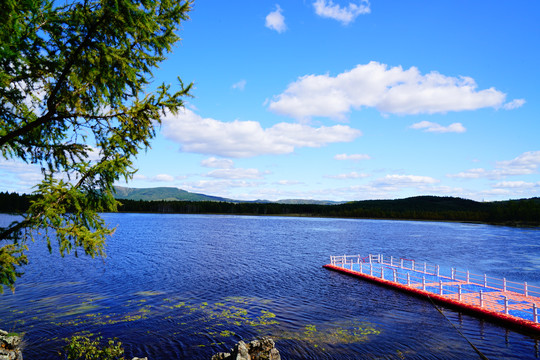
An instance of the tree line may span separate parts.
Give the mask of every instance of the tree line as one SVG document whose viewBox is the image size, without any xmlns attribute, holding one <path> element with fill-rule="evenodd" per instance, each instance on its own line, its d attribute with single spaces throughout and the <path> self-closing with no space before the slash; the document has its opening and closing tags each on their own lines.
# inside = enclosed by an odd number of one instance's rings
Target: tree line
<svg viewBox="0 0 540 360">
<path fill-rule="evenodd" d="M 289 204 L 269 202 L 180 201 L 150 201 L 121 199 L 117 212 L 133 213 L 194 214 L 264 215 L 357 218 L 423 220 L 477 222 L 510 225 L 540 226 L 540 198 L 536 198 L 490 202 L 481 202 L 453 197 L 419 196 L 404 199 L 390 200 L 378 200 L 356 201 L 333 205 L 303 204 Z M 0 194 L 0 211 L 11 213 L 24 213 L 30 204 L 31 196 L 5 192 Z"/>
</svg>

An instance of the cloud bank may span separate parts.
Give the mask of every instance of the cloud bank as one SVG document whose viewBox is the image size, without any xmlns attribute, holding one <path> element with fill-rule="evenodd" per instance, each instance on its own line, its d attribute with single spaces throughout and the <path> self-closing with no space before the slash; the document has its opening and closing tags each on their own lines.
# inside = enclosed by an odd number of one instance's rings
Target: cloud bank
<svg viewBox="0 0 540 360">
<path fill-rule="evenodd" d="M 530 151 L 522 154 L 511 160 L 501 161 L 496 163 L 495 169 L 488 170 L 481 168 L 476 168 L 455 174 L 446 175 L 451 178 L 474 179 L 484 178 L 493 179 L 497 179 L 504 178 L 508 176 L 515 176 L 535 174 L 540 166 L 540 151 Z"/>
<path fill-rule="evenodd" d="M 453 111 L 464 111 L 491 107 L 512 109 L 522 105 L 524 100 L 518 99 L 505 104 L 506 94 L 493 88 L 478 90 L 475 81 L 469 77 L 453 77 L 434 72 L 423 74 L 415 67 L 405 70 L 400 66 L 392 67 L 373 61 L 365 65 L 359 65 L 334 77 L 327 75 L 307 75 L 290 84 L 284 92 L 274 97 L 269 103 L 268 108 L 273 112 L 299 119 L 308 119 L 315 116 L 342 119 L 352 110 L 364 107 L 374 108 L 382 113 L 405 115 L 443 113 Z"/>
<path fill-rule="evenodd" d="M 361 131 L 350 127 L 342 125 L 314 127 L 296 123 L 279 123 L 269 128 L 264 129 L 257 121 L 243 121 L 223 122 L 209 118 L 203 118 L 189 109 L 185 109 L 176 116 L 168 115 L 163 120 L 163 132 L 164 136 L 180 144 L 183 151 L 211 155 L 234 158 L 246 158 L 260 155 L 292 153 L 298 147 L 321 147 L 331 143 L 349 142 L 361 136 Z"/>
</svg>

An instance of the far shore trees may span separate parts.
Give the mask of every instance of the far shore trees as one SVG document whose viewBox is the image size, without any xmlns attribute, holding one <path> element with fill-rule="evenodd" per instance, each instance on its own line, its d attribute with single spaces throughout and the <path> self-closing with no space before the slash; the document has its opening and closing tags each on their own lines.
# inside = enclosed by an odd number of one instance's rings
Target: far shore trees
<svg viewBox="0 0 540 360">
<path fill-rule="evenodd" d="M 149 147 L 161 117 L 166 112 L 176 113 L 183 105 L 183 99 L 189 95 L 191 84 L 185 86 L 179 78 L 178 84 L 154 86 L 152 73 L 180 39 L 178 33 L 182 21 L 187 20 L 192 0 L 90 0 L 68 1 L 38 0 L 5 0 L 0 3 L 0 131 L 1 160 L 37 164 L 41 169 L 42 179 L 36 186 L 29 209 L 20 220 L 0 229 L 0 293 L 5 285 L 13 290 L 16 280 L 21 274 L 21 267 L 27 263 L 26 244 L 38 234 L 52 248 L 57 247 L 62 256 L 69 253 L 104 256 L 105 239 L 112 233 L 98 213 L 117 209 L 113 185 L 119 179 L 129 180 L 134 175 L 133 160 L 138 152 Z"/>
</svg>

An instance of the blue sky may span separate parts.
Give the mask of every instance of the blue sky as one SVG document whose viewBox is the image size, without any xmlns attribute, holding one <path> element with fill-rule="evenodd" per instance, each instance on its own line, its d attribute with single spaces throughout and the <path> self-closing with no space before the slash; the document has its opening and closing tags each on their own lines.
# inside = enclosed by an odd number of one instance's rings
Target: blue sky
<svg viewBox="0 0 540 360">
<path fill-rule="evenodd" d="M 389 199 L 420 195 L 457 196 L 482 201 L 500 200 L 540 196 L 540 98 L 538 88 L 540 77 L 540 2 L 531 0 L 501 1 L 366 1 L 320 0 L 288 1 L 244 0 L 232 1 L 198 0 L 181 32 L 182 42 L 155 73 L 156 83 L 173 83 L 177 76 L 194 83 L 193 98 L 188 99 L 185 111 L 176 116 L 166 116 L 151 149 L 140 155 L 136 163 L 139 170 L 132 182 L 118 184 L 133 187 L 171 186 L 194 192 L 243 200 L 292 198 L 338 200 Z M 7 190 L 28 192 L 38 175 L 27 166 L 3 161 L 0 166 Z"/>
</svg>

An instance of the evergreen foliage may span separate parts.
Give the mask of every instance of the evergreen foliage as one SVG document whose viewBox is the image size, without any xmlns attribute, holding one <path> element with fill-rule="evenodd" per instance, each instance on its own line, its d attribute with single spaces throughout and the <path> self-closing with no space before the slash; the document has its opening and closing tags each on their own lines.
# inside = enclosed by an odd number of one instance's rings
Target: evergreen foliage
<svg viewBox="0 0 540 360">
<path fill-rule="evenodd" d="M 287 204 L 267 202 L 227 202 L 205 201 L 163 201 L 121 200 L 120 212 L 176 213 L 195 214 L 228 214 L 251 215 L 284 215 L 353 218 L 387 219 L 426 220 L 476 222 L 521 226 L 540 226 L 540 198 L 525 199 L 494 202 L 482 202 L 452 197 L 420 196 L 403 199 L 391 200 L 379 200 L 357 201 L 334 205 L 304 204 Z"/>
<path fill-rule="evenodd" d="M 309 204 L 298 204 L 274 202 L 239 202 L 217 201 L 170 201 L 166 200 L 152 201 L 121 199 L 117 212 L 204 214 L 267 215 L 311 216 L 322 217 L 385 219 L 428 220 L 450 221 L 477 222 L 518 226 L 540 226 L 540 198 L 536 198 L 491 202 L 478 202 L 471 200 L 453 197 L 419 196 L 410 198 L 391 200 L 376 200 L 356 201 L 333 205 Z M 24 204 L 29 204 L 29 196 L 12 193 L 0 193 L 0 212 L 15 213 L 25 212 Z M 23 204 L 18 207 L 14 204 Z"/>
<path fill-rule="evenodd" d="M 76 0 L 70 1 L 38 0 L 5 0 L 0 3 L 2 18 L 0 25 L 0 151 L 3 159 L 36 164 L 41 167 L 43 179 L 36 187 L 23 218 L 0 230 L 0 293 L 5 285 L 12 289 L 20 272 L 20 266 L 26 264 L 25 243 L 42 232 L 51 250 L 56 241 L 61 254 L 81 251 L 92 257 L 104 255 L 104 241 L 114 230 L 107 227 L 97 213 L 116 210 L 113 183 L 120 179 L 130 179 L 135 172 L 132 161 L 138 152 L 148 147 L 163 114 L 167 112 L 176 113 L 183 105 L 183 98 L 188 95 L 191 85 L 185 86 L 180 80 L 176 92 L 163 83 L 156 89 L 151 88 L 152 72 L 179 40 L 177 33 L 191 6 L 191 0 Z"/>
</svg>

